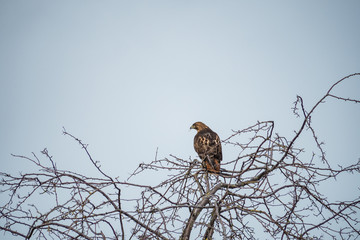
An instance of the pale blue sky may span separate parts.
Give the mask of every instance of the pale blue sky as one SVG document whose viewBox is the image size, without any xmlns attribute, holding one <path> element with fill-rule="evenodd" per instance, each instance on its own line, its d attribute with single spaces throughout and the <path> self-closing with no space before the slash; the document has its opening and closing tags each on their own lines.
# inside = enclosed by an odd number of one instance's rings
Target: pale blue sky
<svg viewBox="0 0 360 240">
<path fill-rule="evenodd" d="M 231 129 L 243 129 L 259 120 L 274 120 L 278 134 L 292 137 L 300 122 L 292 115 L 291 108 L 297 94 L 303 96 L 307 107 L 312 106 L 334 82 L 351 73 L 360 72 L 360 1 L 82 1 L 10 1 L 0 0 L 0 159 L 2 168 L 11 171 L 26 171 L 28 165 L 23 160 L 11 158 L 10 153 L 28 155 L 39 152 L 46 146 L 60 167 L 91 174 L 92 168 L 76 143 L 62 135 L 62 127 L 89 144 L 89 149 L 95 158 L 100 161 L 105 171 L 124 180 L 140 163 L 152 161 L 158 146 L 160 158 L 173 154 L 181 158 L 197 157 L 192 145 L 194 133 L 188 130 L 194 121 L 204 121 L 224 139 L 231 134 Z M 317 111 L 313 120 L 318 129 L 319 137 L 327 143 L 328 156 L 352 162 L 360 157 L 359 129 L 360 105 L 330 102 Z M 360 97 L 360 80 L 358 76 L 335 90 L 347 97 Z M 235 149 L 224 146 L 224 162 L 236 155 Z"/>
</svg>

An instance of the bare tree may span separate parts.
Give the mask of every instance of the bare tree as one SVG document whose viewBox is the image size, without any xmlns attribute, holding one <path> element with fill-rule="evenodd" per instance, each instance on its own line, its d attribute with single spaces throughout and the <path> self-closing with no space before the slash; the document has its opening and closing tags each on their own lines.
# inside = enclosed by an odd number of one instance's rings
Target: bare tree
<svg viewBox="0 0 360 240">
<path fill-rule="evenodd" d="M 85 152 L 89 161 L 97 170 L 101 177 L 90 177 L 74 172 L 58 169 L 52 157 L 46 149 L 42 150 L 43 157 L 12 155 L 17 158 L 22 158 L 36 166 L 38 171 L 13 175 L 1 171 L 1 198 L 5 201 L 0 210 L 0 231 L 25 239 L 161 239 L 256 239 L 258 231 L 263 232 L 276 239 L 360 239 L 360 196 L 346 201 L 331 201 L 319 190 L 321 185 L 338 176 L 360 172 L 360 160 L 348 166 L 331 166 L 312 125 L 311 118 L 315 110 L 328 98 L 349 102 L 360 103 L 359 99 L 345 98 L 333 94 L 333 89 L 347 79 L 360 76 L 360 72 L 346 76 L 332 85 L 325 95 L 309 110 L 305 109 L 302 98 L 298 96 L 294 104 L 293 112 L 297 117 L 302 118 L 302 123 L 291 140 L 274 133 L 274 121 L 259 122 L 245 129 L 235 131 L 222 143 L 232 145 L 238 149 L 238 157 L 223 164 L 223 169 L 220 175 L 211 174 L 202 169 L 200 161 L 173 156 L 140 164 L 127 181 L 120 181 L 104 172 L 88 151 L 87 145 L 64 129 L 62 133 L 78 142 Z M 302 158 L 303 149 L 295 146 L 296 140 L 305 132 L 310 132 L 320 156 L 314 154 L 309 158 Z M 153 171 L 163 174 L 167 178 L 156 185 L 138 184 L 133 179 Z M 139 194 L 135 197 L 125 197 L 122 193 L 122 189 L 135 189 Z M 47 206 L 38 205 L 39 197 L 47 201 Z M 355 191 L 359 191 L 359 182 L 354 182 Z"/>
</svg>

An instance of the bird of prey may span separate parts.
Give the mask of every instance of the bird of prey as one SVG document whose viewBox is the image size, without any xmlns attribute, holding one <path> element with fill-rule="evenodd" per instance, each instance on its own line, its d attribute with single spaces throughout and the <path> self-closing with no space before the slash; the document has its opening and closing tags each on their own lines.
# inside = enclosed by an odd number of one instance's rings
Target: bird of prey
<svg viewBox="0 0 360 240">
<path fill-rule="evenodd" d="M 196 122 L 189 128 L 197 130 L 197 133 L 194 138 L 194 149 L 198 154 L 202 161 L 202 165 L 208 172 L 215 173 L 220 173 L 220 163 L 222 159 L 222 151 L 221 142 L 219 136 L 206 125 L 201 122 Z"/>
</svg>

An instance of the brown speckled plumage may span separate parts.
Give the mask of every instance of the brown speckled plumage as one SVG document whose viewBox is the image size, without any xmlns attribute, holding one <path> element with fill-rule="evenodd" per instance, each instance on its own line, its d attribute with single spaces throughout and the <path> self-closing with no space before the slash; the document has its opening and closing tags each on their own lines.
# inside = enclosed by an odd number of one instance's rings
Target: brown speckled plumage
<svg viewBox="0 0 360 240">
<path fill-rule="evenodd" d="M 222 153 L 221 142 L 219 136 L 207 126 L 201 122 L 197 122 L 192 125 L 190 129 L 194 129 L 198 131 L 194 138 L 194 148 L 197 153 L 202 160 L 203 167 L 210 172 L 215 173 L 220 173 L 220 163 L 222 159 Z"/>
</svg>

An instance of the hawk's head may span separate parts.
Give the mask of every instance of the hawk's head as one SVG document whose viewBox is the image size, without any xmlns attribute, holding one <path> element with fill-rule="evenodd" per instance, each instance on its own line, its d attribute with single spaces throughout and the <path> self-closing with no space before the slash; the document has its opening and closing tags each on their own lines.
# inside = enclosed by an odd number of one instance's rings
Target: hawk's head
<svg viewBox="0 0 360 240">
<path fill-rule="evenodd" d="M 190 128 L 190 129 L 194 129 L 198 131 L 198 132 L 206 128 L 208 128 L 208 126 L 201 122 L 195 122 Z"/>
</svg>

